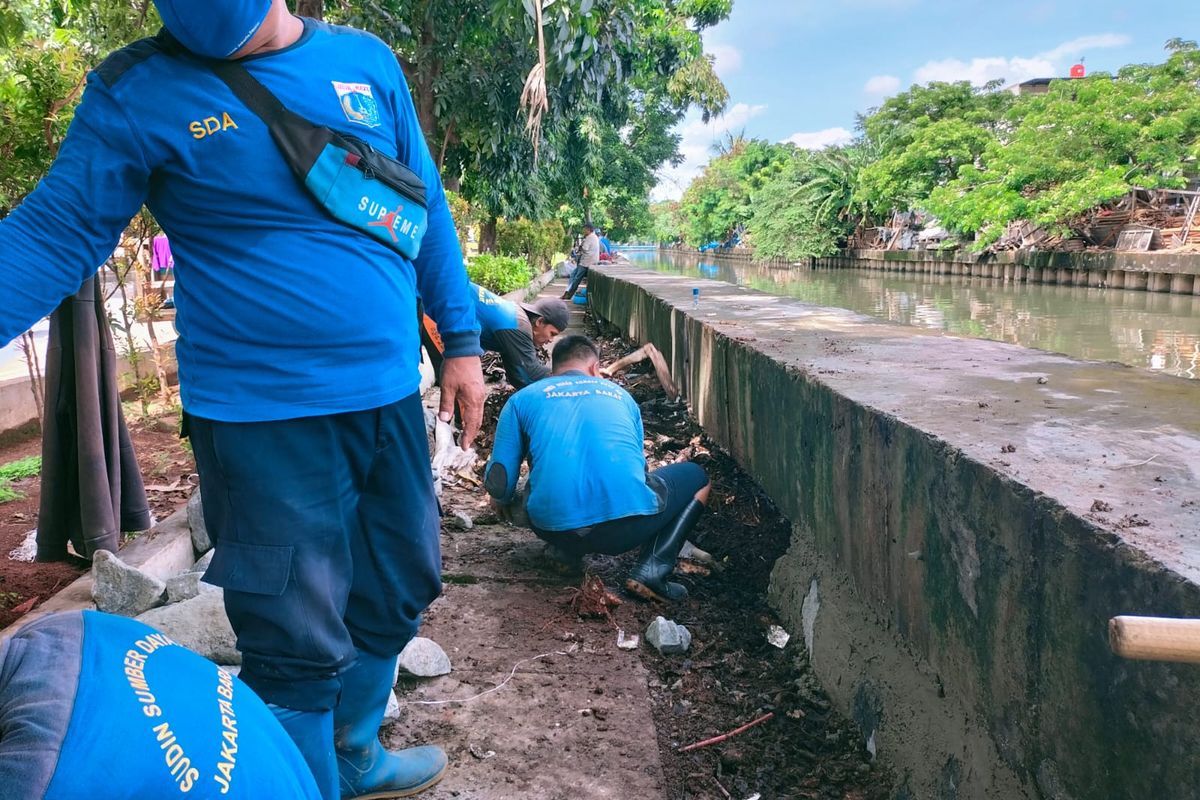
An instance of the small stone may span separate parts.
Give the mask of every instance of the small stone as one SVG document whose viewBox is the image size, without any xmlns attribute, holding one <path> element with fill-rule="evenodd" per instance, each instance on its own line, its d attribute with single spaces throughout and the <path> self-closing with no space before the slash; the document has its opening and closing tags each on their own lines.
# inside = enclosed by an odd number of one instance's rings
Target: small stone
<svg viewBox="0 0 1200 800">
<path fill-rule="evenodd" d="M 390 691 L 385 712 L 383 719 L 384 723 L 394 722 L 400 719 L 400 707 L 398 699 L 394 691 Z"/>
<path fill-rule="evenodd" d="M 1048 384 L 1048 378 L 1044 377 L 1038 377 L 1037 382 L 1039 385 L 1043 385 Z"/>
<path fill-rule="evenodd" d="M 191 599 L 159 609 L 155 609 L 139 616 L 139 620 L 165 634 L 179 644 L 219 664 L 241 664 L 241 656 L 236 647 L 236 638 L 225 612 L 222 590 L 203 592 Z"/>
<path fill-rule="evenodd" d="M 434 677 L 449 674 L 452 668 L 450 660 L 444 651 L 438 644 L 427 638 L 415 637 L 408 644 L 400 655 L 398 664 L 400 672 L 419 677 Z"/>
<path fill-rule="evenodd" d="M 207 530 L 203 514 L 203 509 L 200 489 L 196 489 L 192 494 L 187 503 L 187 515 L 194 551 L 198 554 L 204 555 L 211 550 L 213 546 Z"/>
<path fill-rule="evenodd" d="M 691 635 L 687 628 L 658 615 L 650 624 L 645 633 L 645 640 L 663 655 L 686 653 L 691 643 Z"/>
<path fill-rule="evenodd" d="M 211 563 L 215 554 L 215 550 L 210 550 L 198 560 L 189 571 L 190 572 L 201 574 L 201 575 L 205 573 Z"/>
<path fill-rule="evenodd" d="M 192 571 L 183 573 L 171 578 L 166 581 L 168 603 L 176 603 L 193 598 L 206 591 L 220 591 L 217 587 L 202 581 L 202 573 Z"/>
<path fill-rule="evenodd" d="M 474 526 L 474 521 L 471 516 L 464 512 L 456 509 L 446 516 L 445 521 L 446 527 L 452 530 L 467 531 L 471 530 Z"/>
<path fill-rule="evenodd" d="M 123 562 L 115 555 L 107 551 L 100 551 L 94 557 L 92 567 L 92 597 L 99 610 L 124 616 L 136 616 L 163 604 L 166 600 L 166 587 L 163 582 Z"/>
</svg>

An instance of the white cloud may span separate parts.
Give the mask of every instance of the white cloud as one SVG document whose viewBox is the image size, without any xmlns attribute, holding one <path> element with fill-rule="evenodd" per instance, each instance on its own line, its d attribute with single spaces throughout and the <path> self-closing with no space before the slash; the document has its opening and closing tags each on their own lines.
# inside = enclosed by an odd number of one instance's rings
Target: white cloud
<svg viewBox="0 0 1200 800">
<path fill-rule="evenodd" d="M 679 150 L 684 162 L 677 166 L 668 166 L 659 172 L 659 182 L 651 194 L 651 199 L 655 201 L 680 198 L 684 190 L 702 171 L 713 156 L 713 145 L 717 143 L 728 133 L 739 133 L 749 121 L 763 113 L 768 106 L 736 103 L 725 114 L 711 119 L 709 123 L 704 123 L 697 112 L 691 112 L 677 131 L 682 138 Z"/>
<path fill-rule="evenodd" d="M 1104 34 L 1080 37 L 1061 44 L 1040 56 L 1052 61 L 1058 61 L 1065 58 L 1083 55 L 1089 50 L 1120 47 L 1127 45 L 1131 42 L 1131 38 L 1126 34 Z"/>
<path fill-rule="evenodd" d="M 864 87 L 864 91 L 869 94 L 883 96 L 889 95 L 897 91 L 901 85 L 901 81 L 898 77 L 890 75 L 877 75 L 870 78 L 866 83 Z"/>
<path fill-rule="evenodd" d="M 722 44 L 706 45 L 706 52 L 714 57 L 714 69 L 719 77 L 724 79 L 741 69 L 742 63 L 742 54 L 740 50 L 733 46 Z"/>
<path fill-rule="evenodd" d="M 1131 41 L 1127 35 L 1110 33 L 1080 37 L 1063 43 L 1045 52 L 1026 57 L 976 57 L 967 62 L 954 58 L 930 61 L 915 71 L 915 78 L 918 83 L 937 81 L 953 82 L 966 80 L 975 85 L 982 85 L 992 80 L 1003 80 L 1008 83 L 1018 83 L 1032 78 L 1047 77 L 1058 77 L 1066 72 L 1066 59 L 1080 56 L 1091 50 L 1124 46 Z"/>
<path fill-rule="evenodd" d="M 797 132 L 785 140 L 803 149 L 816 150 L 849 143 L 853 138 L 853 134 L 848 130 L 842 127 L 835 127 L 813 132 Z"/>
</svg>

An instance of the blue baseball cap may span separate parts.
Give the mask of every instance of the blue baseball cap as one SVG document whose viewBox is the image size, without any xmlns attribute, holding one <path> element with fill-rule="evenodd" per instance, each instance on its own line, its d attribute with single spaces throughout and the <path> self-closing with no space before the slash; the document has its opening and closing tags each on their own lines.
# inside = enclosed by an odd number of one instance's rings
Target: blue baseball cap
<svg viewBox="0 0 1200 800">
<path fill-rule="evenodd" d="M 154 0 L 165 27 L 182 45 L 195 54 L 211 58 L 227 58 L 243 48 L 259 30 L 273 4 L 273 0 Z"/>
</svg>

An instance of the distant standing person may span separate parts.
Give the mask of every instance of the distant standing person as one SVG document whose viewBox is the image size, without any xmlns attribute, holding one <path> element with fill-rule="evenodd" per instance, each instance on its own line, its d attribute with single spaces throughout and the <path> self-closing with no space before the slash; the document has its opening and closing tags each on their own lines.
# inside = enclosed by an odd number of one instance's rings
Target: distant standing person
<svg viewBox="0 0 1200 800">
<path fill-rule="evenodd" d="M 583 226 L 584 238 L 581 244 L 578 264 L 572 275 L 568 288 L 560 298 L 564 300 L 570 300 L 586 277 L 590 268 L 599 266 L 601 246 L 595 227 L 589 223 Z"/>
</svg>

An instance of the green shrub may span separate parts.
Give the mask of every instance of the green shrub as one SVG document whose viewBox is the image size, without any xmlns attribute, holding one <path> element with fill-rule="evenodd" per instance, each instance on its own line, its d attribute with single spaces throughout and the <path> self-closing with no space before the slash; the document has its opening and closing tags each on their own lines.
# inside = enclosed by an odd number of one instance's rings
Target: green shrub
<svg viewBox="0 0 1200 800">
<path fill-rule="evenodd" d="M 534 275 L 526 258 L 491 254 L 481 254 L 471 259 L 467 266 L 468 275 L 473 282 L 498 294 L 505 294 L 527 287 Z"/>
<path fill-rule="evenodd" d="M 524 257 L 536 275 L 552 268 L 555 254 L 569 248 L 566 231 L 561 222 L 554 220 L 535 222 L 522 217 L 515 220 L 497 220 L 497 250 L 504 255 Z"/>
</svg>

